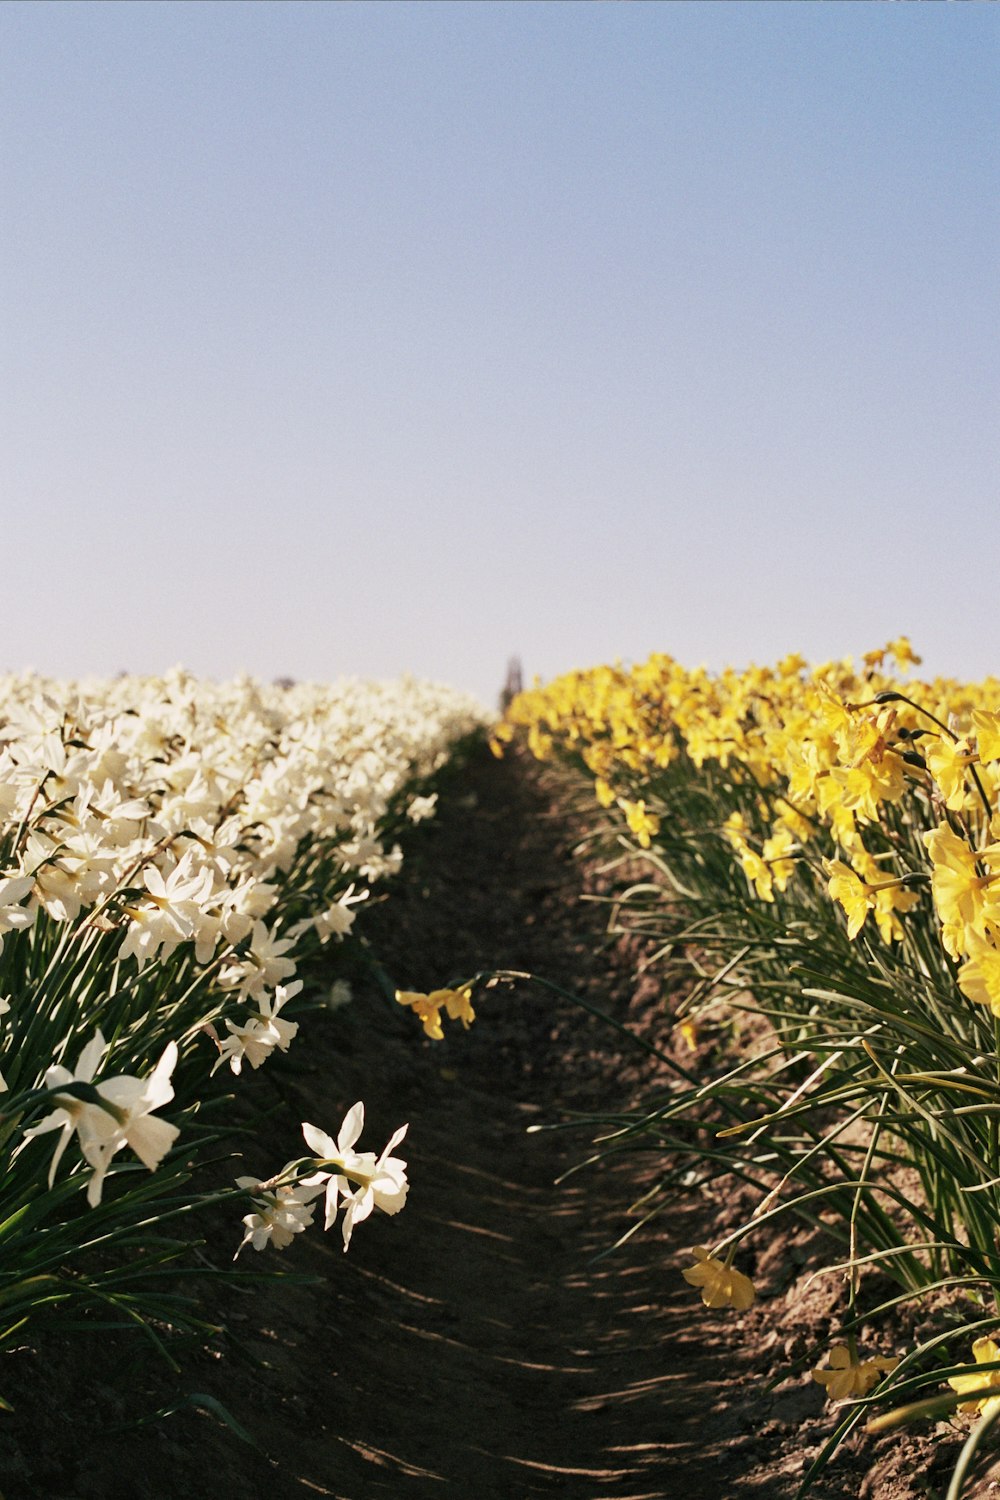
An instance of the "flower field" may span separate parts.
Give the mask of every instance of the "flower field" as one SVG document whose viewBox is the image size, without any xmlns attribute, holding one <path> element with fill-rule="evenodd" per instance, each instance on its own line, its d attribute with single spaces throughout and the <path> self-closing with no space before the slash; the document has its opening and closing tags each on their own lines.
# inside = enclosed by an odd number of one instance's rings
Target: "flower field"
<svg viewBox="0 0 1000 1500">
<path fill-rule="evenodd" d="M 605 1149 L 659 1155 L 661 1174 L 642 1199 L 642 1212 L 653 1217 L 683 1194 L 722 1190 L 742 1211 L 722 1218 L 712 1245 L 697 1246 L 683 1274 L 709 1308 L 751 1306 L 755 1287 L 743 1268 L 799 1221 L 821 1231 L 827 1254 L 811 1276 L 832 1278 L 844 1288 L 837 1337 L 811 1350 L 811 1374 L 833 1403 L 829 1436 L 805 1478 L 815 1478 L 850 1432 L 864 1422 L 877 1432 L 911 1420 L 979 1412 L 947 1493 L 958 1495 L 1000 1407 L 1000 1169 L 1000 682 L 907 681 L 918 660 L 904 638 L 862 660 L 810 667 L 797 655 L 770 667 L 710 675 L 659 655 L 630 670 L 606 667 L 567 676 L 517 697 L 493 738 L 496 752 L 521 735 L 536 759 L 569 763 L 592 783 L 594 833 L 621 867 L 612 924 L 647 944 L 647 967 L 661 976 L 675 1042 L 671 1086 L 649 1106 L 605 1120 Z"/>
<path fill-rule="evenodd" d="M 862 1491 L 874 1500 L 979 1494 L 1000 1399 L 1000 683 L 924 682 L 903 638 L 861 660 L 707 673 L 659 656 L 632 668 L 599 666 L 520 693 L 497 722 L 456 692 L 415 682 L 277 686 L 168 677 L 65 684 L 24 677 L 0 682 L 2 865 L 0 1312 L 8 1370 L 50 1341 L 137 1329 L 173 1367 L 178 1340 L 206 1350 L 231 1313 L 293 1351 L 241 1387 L 199 1378 L 198 1409 L 216 1414 L 241 1454 L 220 1494 L 368 1493 L 375 1474 L 417 1497 L 471 1484 L 485 1496 L 536 1495 L 576 1474 L 580 1497 L 665 1494 L 682 1476 L 693 1494 L 837 1495 L 890 1437 L 913 1471 Z M 756 1449 L 707 1430 L 704 1403 L 726 1407 L 726 1379 L 743 1383 L 746 1410 L 774 1413 Z M 109 1491 L 106 1468 L 84 1476 L 67 1444 L 59 1481 L 0 1482 L 5 1496 Z M 294 1278 L 300 1265 L 316 1285 L 297 1313 L 256 1288 Z M 131 1494 L 182 1493 L 193 1457 L 157 1489 L 140 1446 Z M 250 1304 L 212 1302 L 187 1290 L 195 1274 L 225 1280 Z M 787 1303 L 820 1290 L 823 1311 L 787 1338 Z M 403 1211 L 404 1238 L 382 1239 L 365 1222 Z M 9 1422 L 26 1421 L 15 1380 L 0 1384 Z M 711 1346 L 692 1363 L 692 1328 Z M 682 1438 L 654 1443 L 665 1419 Z M 550 853 L 557 836 L 578 859 Z"/>
<path fill-rule="evenodd" d="M 353 1228 L 376 1209 L 395 1215 L 406 1200 L 405 1162 L 392 1154 L 405 1132 L 402 1123 L 381 1154 L 357 1148 L 365 1114 L 360 1101 L 340 1121 L 303 1122 L 302 1158 L 205 1186 L 205 1165 L 231 1136 L 234 1093 L 248 1074 L 295 1045 L 317 1009 L 346 997 L 336 957 L 377 884 L 400 869 L 402 831 L 434 813 L 433 776 L 482 718 L 476 706 L 452 691 L 411 681 L 267 687 L 246 679 L 216 686 L 176 671 L 163 678 L 64 683 L 14 676 L 0 681 L 0 805 L 3 815 L 0 976 L 3 1185 L 0 1191 L 0 1344 L 21 1338 L 37 1320 L 72 1329 L 81 1315 L 134 1323 L 158 1340 L 156 1325 L 197 1326 L 203 1313 L 186 1307 L 164 1270 L 187 1254 L 190 1215 L 207 1202 L 232 1198 L 235 1252 L 283 1248 L 308 1227 L 321 1203 L 326 1228 L 339 1221 L 346 1250 Z"/>
</svg>

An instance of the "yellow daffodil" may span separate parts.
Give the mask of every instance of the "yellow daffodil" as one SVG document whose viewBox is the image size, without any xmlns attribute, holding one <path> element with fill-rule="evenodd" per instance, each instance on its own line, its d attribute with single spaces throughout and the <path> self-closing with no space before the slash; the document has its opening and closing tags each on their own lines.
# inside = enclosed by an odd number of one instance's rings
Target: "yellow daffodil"
<svg viewBox="0 0 1000 1500">
<path fill-rule="evenodd" d="M 1000 760 L 1000 713 L 980 709 L 972 711 L 972 722 L 975 730 L 978 753 L 981 761 Z"/>
<path fill-rule="evenodd" d="M 755 1287 L 749 1278 L 710 1254 L 704 1247 L 696 1247 L 692 1252 L 695 1257 L 695 1264 L 683 1270 L 682 1274 L 688 1283 L 701 1289 L 703 1305 L 713 1309 L 731 1306 L 740 1311 L 748 1310 L 755 1298 Z"/>
<path fill-rule="evenodd" d="M 696 1022 L 691 1019 L 684 1019 L 679 1024 L 679 1030 L 682 1038 L 690 1051 L 696 1051 L 699 1043 L 699 1034 Z"/>
<path fill-rule="evenodd" d="M 795 860 L 788 857 L 795 847 L 795 841 L 790 831 L 784 827 L 779 827 L 771 836 L 764 841 L 762 848 L 762 860 L 769 868 L 778 891 L 783 892 L 795 871 Z"/>
<path fill-rule="evenodd" d="M 475 1018 L 475 1012 L 471 1003 L 472 991 L 470 987 L 464 986 L 458 989 L 448 990 L 435 992 L 435 996 L 444 996 L 444 1005 L 451 1020 L 460 1020 L 466 1030 Z"/>
<path fill-rule="evenodd" d="M 653 814 L 648 812 L 644 800 L 630 801 L 620 798 L 620 806 L 625 814 L 628 827 L 635 836 L 640 846 L 645 849 L 650 848 L 652 838 L 659 832 L 660 824 L 659 819 Z"/>
<path fill-rule="evenodd" d="M 432 995 L 420 992 L 412 992 L 396 991 L 395 1000 L 402 1005 L 411 1007 L 422 1023 L 425 1034 L 433 1040 L 443 1039 L 443 1029 L 440 1016 L 441 1003 L 435 1001 Z"/>
<path fill-rule="evenodd" d="M 451 989 L 440 989 L 429 993 L 396 991 L 395 996 L 397 1002 L 412 1009 L 421 1021 L 426 1035 L 435 1041 L 443 1038 L 443 1028 L 441 1022 L 441 1010 L 446 1010 L 450 1020 L 460 1019 L 466 1029 L 476 1016 L 471 1004 L 472 990 L 470 986 L 466 985 Z"/>
<path fill-rule="evenodd" d="M 858 935 L 867 918 L 870 909 L 868 887 L 852 868 L 839 859 L 824 862 L 828 876 L 828 891 L 832 899 L 841 905 L 848 919 L 848 937 L 852 940 Z"/>
<path fill-rule="evenodd" d="M 898 1363 L 898 1358 L 875 1357 L 860 1362 L 846 1345 L 834 1345 L 829 1352 L 827 1369 L 814 1369 L 811 1377 L 825 1388 L 829 1400 L 841 1400 L 865 1396 L 876 1385 L 883 1374 L 892 1371 Z"/>
<path fill-rule="evenodd" d="M 992 1370 L 979 1373 L 971 1373 L 949 1377 L 948 1384 L 960 1395 L 974 1392 L 983 1393 L 985 1387 L 1000 1387 L 1000 1370 Z M 1000 1362 L 1000 1348 L 994 1339 L 984 1337 L 973 1341 L 973 1354 L 977 1364 Z M 958 1410 L 964 1413 L 980 1412 L 984 1415 L 995 1409 L 1000 1400 L 1000 1393 L 995 1397 L 984 1393 L 960 1404 Z"/>
<path fill-rule="evenodd" d="M 970 932 L 985 937 L 991 926 L 1000 926 L 1000 893 L 995 884 L 1000 876 L 991 866 L 1000 854 L 1000 845 L 993 845 L 977 853 L 945 823 L 924 834 L 923 839 L 931 858 L 934 901 L 942 924 L 942 939 L 947 950 L 955 959 L 968 949 Z M 981 867 L 990 867 L 990 873 L 982 874 Z"/>
<path fill-rule="evenodd" d="M 594 789 L 596 800 L 601 807 L 607 808 L 613 805 L 615 801 L 615 793 L 609 782 L 599 775 L 594 781 Z"/>
<path fill-rule="evenodd" d="M 958 984 L 963 993 L 974 1002 L 988 1005 L 995 1015 L 1000 1016 L 1000 951 L 990 942 L 974 934 L 970 934 L 967 943 L 968 958 L 958 971 Z"/>
<path fill-rule="evenodd" d="M 967 779 L 967 770 L 969 766 L 978 762 L 979 757 L 971 751 L 968 741 L 964 739 L 953 741 L 942 736 L 927 743 L 923 748 L 924 759 L 945 801 L 945 806 L 951 811 L 961 811 L 969 798 L 970 784 Z"/>
</svg>

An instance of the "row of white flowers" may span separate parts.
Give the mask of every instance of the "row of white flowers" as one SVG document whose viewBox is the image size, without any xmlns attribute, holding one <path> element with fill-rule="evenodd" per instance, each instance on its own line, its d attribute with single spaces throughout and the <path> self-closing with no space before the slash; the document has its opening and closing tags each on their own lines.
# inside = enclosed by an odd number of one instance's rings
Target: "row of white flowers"
<svg viewBox="0 0 1000 1500">
<path fill-rule="evenodd" d="M 177 669 L 163 677 L 63 683 L 28 675 L 0 677 L 0 1147 L 4 1154 L 0 1225 L 21 1223 L 35 1236 L 27 1263 L 18 1270 L 18 1233 L 7 1233 L 0 1261 L 0 1306 L 19 1304 L 11 1291 L 22 1271 L 35 1273 L 39 1232 L 55 1235 L 46 1267 L 68 1242 L 60 1188 L 84 1189 L 93 1210 L 101 1204 L 106 1178 L 136 1157 L 150 1170 L 159 1166 L 200 1108 L 211 1072 L 259 1067 L 275 1049 L 287 1049 L 301 1026 L 286 1013 L 303 987 L 296 973 L 303 961 L 349 933 L 372 882 L 399 870 L 402 855 L 395 836 L 405 822 L 433 815 L 435 799 L 426 785 L 460 741 L 484 722 L 479 705 L 450 689 L 411 680 L 268 686 L 246 678 L 216 685 Z M 288 1199 L 326 1191 L 328 1223 L 339 1195 L 353 1206 L 344 1233 L 376 1205 L 395 1212 L 405 1195 L 400 1162 L 353 1151 L 361 1115 L 352 1111 L 339 1154 L 329 1136 L 308 1125 L 306 1139 L 332 1149 L 307 1161 L 308 1183 L 291 1166 L 261 1186 L 246 1239 L 256 1247 L 287 1242 Z M 172 1121 L 151 1114 L 173 1104 Z"/>
</svg>

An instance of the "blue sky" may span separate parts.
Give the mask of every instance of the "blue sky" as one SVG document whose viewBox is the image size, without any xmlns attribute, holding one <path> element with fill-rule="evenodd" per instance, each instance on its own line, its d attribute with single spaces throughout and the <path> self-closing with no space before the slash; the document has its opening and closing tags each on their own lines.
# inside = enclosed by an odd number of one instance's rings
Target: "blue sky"
<svg viewBox="0 0 1000 1500">
<path fill-rule="evenodd" d="M 998 95 L 1000 12 L 996 6 L 839 3 L 265 3 L 7 3 L 0 10 L 2 165 L 2 504 L 9 597 L 0 668 L 31 666 L 56 675 L 162 670 L 178 660 L 207 675 L 384 676 L 410 670 L 494 698 L 512 652 L 531 676 L 664 650 L 693 665 L 858 652 L 907 631 L 932 670 L 976 677 L 1000 669 L 998 630 Z"/>
</svg>

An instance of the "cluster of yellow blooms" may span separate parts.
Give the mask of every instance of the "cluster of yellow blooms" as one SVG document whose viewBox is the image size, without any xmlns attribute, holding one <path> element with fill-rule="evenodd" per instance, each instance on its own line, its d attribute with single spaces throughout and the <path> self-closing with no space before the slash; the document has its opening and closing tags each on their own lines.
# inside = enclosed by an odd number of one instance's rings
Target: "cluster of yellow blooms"
<svg viewBox="0 0 1000 1500">
<path fill-rule="evenodd" d="M 945 950 L 962 964 L 957 979 L 965 995 L 1000 1014 L 1000 680 L 991 677 L 975 685 L 940 679 L 906 688 L 884 669 L 891 658 L 900 671 L 920 663 L 904 636 L 853 664 L 849 659 L 811 667 L 796 653 L 772 667 L 751 666 L 745 672 L 690 670 L 660 653 L 632 669 L 607 666 L 569 674 L 517 696 L 493 739 L 497 753 L 520 727 L 534 756 L 547 759 L 557 751 L 577 756 L 594 777 L 595 796 L 603 808 L 617 806 L 640 847 L 649 848 L 667 811 L 649 790 L 657 774 L 684 753 L 694 765 L 739 769 L 755 788 L 764 833 L 751 831 L 742 812 L 731 813 L 721 829 L 757 898 L 770 903 L 788 887 L 801 860 L 823 863 L 829 896 L 842 907 L 852 940 L 870 919 L 885 944 L 902 938 L 904 917 L 922 900 L 913 868 L 893 867 L 894 850 L 874 847 L 870 835 L 885 832 L 887 809 L 907 810 L 917 796 L 925 855 L 919 875 L 930 880 Z"/>
<path fill-rule="evenodd" d="M 848 937 L 892 946 L 907 938 L 907 921 L 932 922 L 931 897 L 940 940 L 964 996 L 1000 1017 L 1000 678 L 969 684 L 944 679 L 906 684 L 902 677 L 920 662 L 904 636 L 854 662 L 849 659 L 812 666 L 795 653 L 774 665 L 713 674 L 658 653 L 636 667 L 606 666 L 566 675 L 515 697 L 491 742 L 497 755 L 519 733 L 536 759 L 568 758 L 590 773 L 598 805 L 616 813 L 639 847 L 667 854 L 672 824 L 668 770 L 681 760 L 727 789 L 716 824 L 704 829 L 730 849 L 753 899 L 773 905 L 805 878 L 840 909 Z M 814 1377 L 834 1400 L 864 1397 L 898 1361 L 880 1356 L 863 1360 L 852 1343 L 835 1345 Z M 684 1274 L 710 1308 L 748 1309 L 754 1299 L 753 1283 L 724 1260 L 699 1247 Z M 959 1395 L 1000 1384 L 1000 1371 L 951 1379 Z M 973 1349 L 977 1363 L 1000 1362 L 998 1345 L 980 1338 Z M 981 1397 L 961 1408 L 970 1411 L 1000 1397 Z"/>
</svg>

